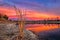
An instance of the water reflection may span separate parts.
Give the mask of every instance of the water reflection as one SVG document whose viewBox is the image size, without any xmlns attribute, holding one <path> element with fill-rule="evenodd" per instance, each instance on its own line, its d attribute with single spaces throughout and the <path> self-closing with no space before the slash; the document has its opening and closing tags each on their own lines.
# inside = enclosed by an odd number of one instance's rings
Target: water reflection
<svg viewBox="0 0 60 40">
<path fill-rule="evenodd" d="M 28 24 L 27 26 L 26 24 L 26 29 L 29 30 L 34 31 L 32 32 L 37 33 L 39 40 L 60 40 L 60 24 Z"/>
<path fill-rule="evenodd" d="M 26 27 L 27 30 L 30 30 L 34 32 L 38 32 L 36 33 L 43 31 L 55 29 L 60 27 L 60 24 L 27 24 Z"/>
</svg>

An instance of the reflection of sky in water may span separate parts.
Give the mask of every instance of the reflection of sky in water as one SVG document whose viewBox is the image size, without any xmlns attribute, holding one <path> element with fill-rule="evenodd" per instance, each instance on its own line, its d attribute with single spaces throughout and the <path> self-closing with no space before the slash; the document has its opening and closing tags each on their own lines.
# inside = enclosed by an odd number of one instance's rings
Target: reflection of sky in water
<svg viewBox="0 0 60 40">
<path fill-rule="evenodd" d="M 29 24 L 25 26 L 27 27 L 26 28 L 29 30 L 34 31 L 32 32 L 37 33 L 38 36 L 39 34 L 39 39 L 42 40 L 60 40 L 60 27 L 59 29 L 60 25 L 59 23 L 59 25 L 57 24 L 52 24 L 48 25 L 47 23 L 47 25 L 39 24 Z"/>
<path fill-rule="evenodd" d="M 36 32 L 44 31 L 49 30 L 55 29 L 58 28 L 59 25 L 57 24 L 58 25 L 54 24 L 51 25 L 50 23 L 49 26 L 47 23 L 46 25 L 42 24 L 28 24 L 27 26 L 26 24 L 26 29 Z"/>
<path fill-rule="evenodd" d="M 49 40 L 60 40 L 60 28 L 58 28 L 53 30 L 47 31 L 45 31 L 38 33 L 40 39 Z"/>
</svg>

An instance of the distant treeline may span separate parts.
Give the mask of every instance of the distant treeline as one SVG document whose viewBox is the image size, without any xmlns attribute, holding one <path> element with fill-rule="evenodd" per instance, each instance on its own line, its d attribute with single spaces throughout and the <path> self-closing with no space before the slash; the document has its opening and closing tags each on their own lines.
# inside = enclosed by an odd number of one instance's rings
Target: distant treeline
<svg viewBox="0 0 60 40">
<path fill-rule="evenodd" d="M 40 20 L 38 21 L 24 21 L 25 24 L 60 24 L 60 20 Z M 14 22 L 18 23 L 18 21 L 11 21 Z M 21 22 L 20 20 L 19 22 Z"/>
<path fill-rule="evenodd" d="M 38 21 L 26 21 L 26 24 L 60 24 L 60 20 L 40 20 Z"/>
</svg>

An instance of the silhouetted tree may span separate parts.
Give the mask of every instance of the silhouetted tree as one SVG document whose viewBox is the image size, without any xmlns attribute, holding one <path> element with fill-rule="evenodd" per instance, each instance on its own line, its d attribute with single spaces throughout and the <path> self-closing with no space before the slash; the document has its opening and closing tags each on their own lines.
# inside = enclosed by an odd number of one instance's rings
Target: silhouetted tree
<svg viewBox="0 0 60 40">
<path fill-rule="evenodd" d="M 0 20 L 8 20 L 8 16 L 3 14 L 4 13 L 0 13 Z"/>
<path fill-rule="evenodd" d="M 8 16 L 6 15 L 4 15 L 3 18 L 7 20 L 8 20 Z"/>
<path fill-rule="evenodd" d="M 0 15 L 0 19 L 2 17 L 1 13 Z"/>
</svg>

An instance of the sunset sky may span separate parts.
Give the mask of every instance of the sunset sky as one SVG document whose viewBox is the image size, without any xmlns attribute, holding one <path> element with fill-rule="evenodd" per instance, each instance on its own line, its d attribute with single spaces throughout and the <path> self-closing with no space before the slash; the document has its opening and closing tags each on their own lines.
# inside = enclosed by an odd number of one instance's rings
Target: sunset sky
<svg viewBox="0 0 60 40">
<path fill-rule="evenodd" d="M 20 12 L 25 14 L 22 16 L 24 16 L 26 20 L 39 20 L 52 19 L 52 20 L 57 18 L 58 16 L 60 20 L 60 0 L 0 0 L 0 13 L 1 13 L 8 16 L 10 18 L 8 19 L 16 20 L 18 16 L 17 17 L 16 11 L 14 7 L 15 5 L 17 9 L 19 9 Z M 58 25 L 54 25 L 50 26 L 52 25 L 48 26 L 50 25 L 44 26 L 46 25 L 39 25 L 41 24 L 38 25 L 34 24 L 36 25 L 29 26 L 28 25 L 26 29 L 29 30 L 31 30 L 35 32 L 45 31 L 50 30 L 52 30 L 58 28 Z M 29 23 L 29 25 L 30 25 L 30 24 Z"/>
<path fill-rule="evenodd" d="M 8 18 L 16 19 L 17 18 L 15 8 L 14 10 L 14 5 L 19 9 L 25 14 L 27 15 L 25 15 L 26 19 L 27 20 L 38 20 L 51 18 L 49 19 L 56 19 L 54 18 L 59 17 L 60 19 L 60 0 L 0 0 L 0 13 L 6 14 L 6 15 L 10 17 Z"/>
</svg>

